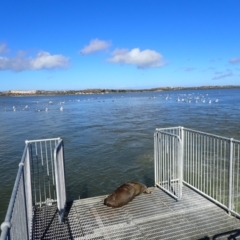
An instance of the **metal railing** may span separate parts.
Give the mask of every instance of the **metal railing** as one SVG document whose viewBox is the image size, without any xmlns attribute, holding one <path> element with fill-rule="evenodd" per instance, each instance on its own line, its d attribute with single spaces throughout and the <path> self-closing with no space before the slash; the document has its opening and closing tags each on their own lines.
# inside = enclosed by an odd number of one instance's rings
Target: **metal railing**
<svg viewBox="0 0 240 240">
<path fill-rule="evenodd" d="M 55 139 L 50 139 L 26 141 L 26 143 L 22 158 L 20 163 L 12 194 L 5 219 L 1 226 L 2 233 L 1 234 L 1 240 L 10 239 L 31 239 L 32 229 L 32 223 L 34 220 L 34 209 L 40 208 L 44 205 L 51 205 L 56 202 L 58 209 L 60 221 L 62 222 L 66 201 L 65 179 L 64 166 L 64 150 L 63 141 L 59 138 L 53 138 Z"/>
<path fill-rule="evenodd" d="M 172 162 L 172 155 L 177 151 L 173 148 L 169 148 L 170 142 L 175 141 L 172 139 L 179 138 L 183 144 L 179 148 L 183 149 L 178 152 L 178 156 L 174 158 L 179 162 L 174 164 L 177 165 L 183 163 L 181 169 L 183 177 L 183 183 L 211 200 L 225 209 L 230 213 L 240 217 L 240 141 L 231 138 L 227 138 L 181 127 L 176 127 L 174 128 L 156 129 L 155 136 L 160 135 L 164 135 L 168 136 L 167 143 L 164 147 L 170 149 L 169 158 Z M 161 173 L 156 167 L 162 166 L 163 170 L 162 171 L 170 171 L 171 176 L 173 176 L 175 172 L 169 170 L 165 162 L 169 161 L 164 154 L 164 149 L 155 144 L 155 176 Z M 155 184 L 159 186 L 159 177 L 155 178 Z M 158 154 L 160 150 L 162 154 Z"/>
<path fill-rule="evenodd" d="M 12 193 L 10 201 L 5 219 L 1 226 L 2 233 L 1 234 L 1 240 L 10 239 L 19 239 L 20 235 L 24 239 L 29 239 L 31 232 L 31 223 L 33 211 L 32 208 L 32 198 L 31 191 L 25 191 L 31 187 L 31 183 L 30 162 L 30 158 L 28 145 L 26 144 L 20 164 Z"/>
<path fill-rule="evenodd" d="M 154 153 L 155 161 L 155 185 L 156 185 L 165 191 L 173 197 L 178 200 L 180 200 L 182 196 L 182 141 L 180 137 L 174 134 L 166 132 L 160 131 L 156 131 L 154 135 L 154 143 L 155 155 Z"/>
</svg>

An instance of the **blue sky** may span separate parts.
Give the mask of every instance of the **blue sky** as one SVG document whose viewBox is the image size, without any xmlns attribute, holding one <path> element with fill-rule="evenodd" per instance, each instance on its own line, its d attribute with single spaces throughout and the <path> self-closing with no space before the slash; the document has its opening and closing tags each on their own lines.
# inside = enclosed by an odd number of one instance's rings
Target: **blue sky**
<svg viewBox="0 0 240 240">
<path fill-rule="evenodd" d="M 218 85 L 240 85 L 240 0 L 94 0 L 47 0 L 9 0 L 1 2 L 0 15 L 1 28 L 0 35 L 0 91 L 13 90 L 62 90 L 95 88 L 124 89 L 135 89 L 159 87 Z"/>
</svg>

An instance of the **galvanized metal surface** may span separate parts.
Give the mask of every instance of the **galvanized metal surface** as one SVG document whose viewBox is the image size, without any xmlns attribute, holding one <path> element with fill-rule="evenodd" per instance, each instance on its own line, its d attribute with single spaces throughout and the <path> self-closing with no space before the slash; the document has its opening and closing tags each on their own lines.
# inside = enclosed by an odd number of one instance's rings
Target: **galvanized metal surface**
<svg viewBox="0 0 240 240">
<path fill-rule="evenodd" d="M 106 196 L 90 198 L 75 201 L 69 206 L 68 213 L 65 218 L 65 224 L 59 224 L 58 218 L 56 210 L 56 206 L 45 206 L 36 212 L 33 231 L 33 239 L 106 239 L 110 240 L 115 239 L 194 239 L 227 239 L 231 236 L 235 239 L 240 239 L 240 220 L 227 214 L 224 210 L 197 193 L 185 186 L 183 188 L 183 196 L 181 201 L 177 201 L 158 188 L 152 188 L 152 194 L 142 194 L 138 196 L 131 202 L 121 208 L 113 209 L 103 205 L 103 200 Z"/>
</svg>

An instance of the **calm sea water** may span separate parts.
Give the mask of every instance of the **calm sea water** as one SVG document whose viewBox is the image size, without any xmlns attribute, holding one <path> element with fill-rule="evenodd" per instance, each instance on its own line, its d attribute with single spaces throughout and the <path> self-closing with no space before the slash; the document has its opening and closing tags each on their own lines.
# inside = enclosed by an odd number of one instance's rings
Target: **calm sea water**
<svg viewBox="0 0 240 240">
<path fill-rule="evenodd" d="M 154 185 L 153 152 L 153 134 L 156 127 L 164 127 L 182 126 L 233 138 L 240 139 L 240 89 L 232 89 L 224 90 L 210 90 L 137 93 L 94 95 L 19 97 L 0 97 L 0 104 L 0 191 L 1 195 L 0 202 L 0 223 L 4 219 L 17 171 L 24 147 L 24 140 L 58 137 L 64 138 L 65 149 L 66 184 L 68 199 L 77 199 L 79 195 L 83 198 L 107 194 L 126 181 L 134 180 L 142 182 L 150 186 Z M 63 110 L 59 111 L 62 105 Z"/>
</svg>

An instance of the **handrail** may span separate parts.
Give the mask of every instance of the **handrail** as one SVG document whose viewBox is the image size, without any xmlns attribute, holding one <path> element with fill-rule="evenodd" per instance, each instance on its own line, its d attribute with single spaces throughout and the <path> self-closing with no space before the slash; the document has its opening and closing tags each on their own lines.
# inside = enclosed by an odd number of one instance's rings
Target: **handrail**
<svg viewBox="0 0 240 240">
<path fill-rule="evenodd" d="M 18 191 L 18 187 L 20 182 L 20 179 L 23 173 L 24 164 L 25 160 L 25 156 L 27 151 L 28 145 L 26 144 L 21 161 L 19 165 L 19 167 L 14 185 L 10 200 L 8 207 L 8 208 L 4 222 L 1 225 L 1 229 L 2 231 L 0 240 L 5 240 L 8 235 L 9 231 L 9 230 L 11 227 L 11 219 L 13 212 L 14 205 Z M 28 237 L 29 239 L 29 236 Z"/>
</svg>

